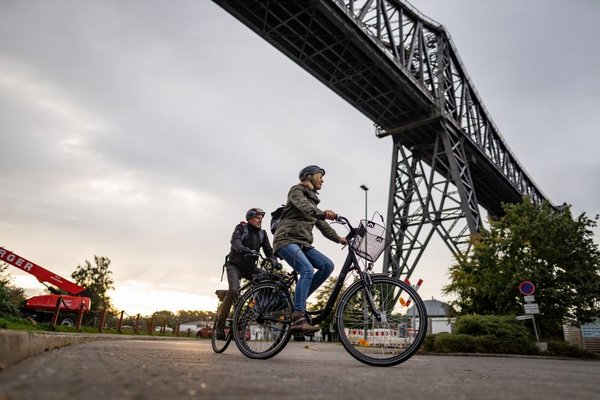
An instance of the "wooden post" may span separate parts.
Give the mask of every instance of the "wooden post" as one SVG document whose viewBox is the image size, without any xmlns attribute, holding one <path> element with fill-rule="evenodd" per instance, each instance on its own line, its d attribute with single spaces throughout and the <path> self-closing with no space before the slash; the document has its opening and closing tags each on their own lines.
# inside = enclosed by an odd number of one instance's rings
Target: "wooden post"
<svg viewBox="0 0 600 400">
<path fill-rule="evenodd" d="M 54 328 L 57 324 L 60 311 L 60 307 L 62 302 L 62 296 L 59 296 L 57 300 L 55 310 L 51 323 Z"/>
<path fill-rule="evenodd" d="M 106 308 L 104 308 L 101 311 L 100 322 L 99 329 L 98 327 L 100 333 L 101 331 L 102 333 L 104 325 L 106 316 Z"/>
<path fill-rule="evenodd" d="M 79 309 L 78 314 L 76 325 L 76 329 L 80 332 L 81 328 L 83 317 L 85 310 L 86 305 L 82 302 Z"/>
<path fill-rule="evenodd" d="M 139 323 L 140 314 L 138 313 L 136 316 L 134 329 L 134 333 L 138 333 Z"/>
<path fill-rule="evenodd" d="M 121 312 L 117 327 L 117 331 L 120 333 L 122 333 L 122 326 L 124 315 L 124 311 L 121 311 Z"/>
<path fill-rule="evenodd" d="M 148 324 L 148 334 L 151 335 L 152 335 L 153 330 L 154 326 L 154 316 L 152 316 L 149 321 Z"/>
</svg>

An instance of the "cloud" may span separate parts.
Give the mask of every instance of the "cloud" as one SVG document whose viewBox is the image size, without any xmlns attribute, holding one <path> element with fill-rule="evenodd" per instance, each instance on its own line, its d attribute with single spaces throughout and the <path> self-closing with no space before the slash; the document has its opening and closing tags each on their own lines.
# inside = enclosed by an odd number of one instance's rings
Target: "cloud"
<svg viewBox="0 0 600 400">
<path fill-rule="evenodd" d="M 152 300 L 159 300 L 156 309 L 169 308 L 172 299 L 180 299 L 182 309 L 195 309 L 214 297 L 214 289 L 227 286 L 218 280 L 231 233 L 248 208 L 257 206 L 270 211 L 282 203 L 300 168 L 311 163 L 327 169 L 321 203 L 356 221 L 364 216 L 364 193 L 358 185 L 368 185 L 369 214 L 376 210 L 385 215 L 390 182 L 392 139 L 376 139 L 371 121 L 212 2 L 179 0 L 171 5 L 160 1 L 88 2 L 61 0 L 52 2 L 0 2 L 0 169 L 0 244 L 67 278 L 77 265 L 97 254 L 111 258 L 119 302 L 122 291 L 139 300 L 126 311 L 132 313 Z M 414 5 L 446 26 L 454 39 L 465 65 L 493 118 L 517 158 L 552 201 L 572 203 L 575 210 L 598 214 L 597 128 L 593 117 L 600 106 L 598 80 L 590 77 L 600 66 L 595 18 L 599 13 L 597 2 L 507 2 L 500 4 L 467 0 L 453 2 L 421 0 Z M 439 297 L 452 256 L 442 243 L 435 243 L 414 273 L 425 280 L 422 295 Z M 318 237 L 317 245 L 341 267 L 345 253 L 336 245 Z"/>
</svg>

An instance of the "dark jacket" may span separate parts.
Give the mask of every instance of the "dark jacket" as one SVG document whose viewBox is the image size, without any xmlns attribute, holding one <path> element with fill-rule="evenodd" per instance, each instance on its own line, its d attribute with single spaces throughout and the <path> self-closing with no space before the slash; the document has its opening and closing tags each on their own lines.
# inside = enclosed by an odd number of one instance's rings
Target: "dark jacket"
<svg viewBox="0 0 600 400">
<path fill-rule="evenodd" d="M 255 265 L 257 258 L 249 256 L 244 255 L 250 253 L 254 250 L 258 251 L 262 248 L 264 253 L 267 258 L 273 257 L 273 249 L 269 241 L 266 231 L 258 228 L 245 222 L 240 222 L 235 228 L 231 238 L 231 249 L 228 258 L 228 263 L 236 266 L 242 271 L 250 271 Z M 244 235 L 244 224 L 247 228 L 247 235 Z M 262 235 L 259 233 L 262 231 Z"/>
<path fill-rule="evenodd" d="M 341 238 L 329 224 L 323 219 L 324 213 L 317 206 L 320 200 L 316 191 L 308 188 L 302 184 L 297 184 L 290 188 L 286 204 L 283 213 L 283 218 L 276 230 L 273 245 L 275 251 L 288 244 L 295 243 L 303 247 L 311 247 L 313 242 L 313 238 L 312 229 L 316 226 L 326 238 L 338 243 Z"/>
</svg>

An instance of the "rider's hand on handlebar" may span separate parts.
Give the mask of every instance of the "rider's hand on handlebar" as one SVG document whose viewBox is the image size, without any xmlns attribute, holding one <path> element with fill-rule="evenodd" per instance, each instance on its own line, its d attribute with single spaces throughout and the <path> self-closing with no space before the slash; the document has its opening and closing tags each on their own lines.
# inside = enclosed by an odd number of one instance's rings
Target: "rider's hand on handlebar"
<svg viewBox="0 0 600 400">
<path fill-rule="evenodd" d="M 251 251 L 245 254 L 244 255 L 244 256 L 253 257 L 258 257 L 260 255 L 259 251 L 255 250 L 251 250 Z"/>
<path fill-rule="evenodd" d="M 273 257 L 269 259 L 271 260 L 270 261 L 274 270 L 281 271 L 283 267 L 281 263 L 276 259 L 278 258 Z"/>
<path fill-rule="evenodd" d="M 340 244 L 344 245 L 344 246 L 348 244 L 347 238 L 345 237 L 341 237 L 339 241 Z"/>
<path fill-rule="evenodd" d="M 330 210 L 326 210 L 325 209 L 324 214 L 325 219 L 329 220 L 333 220 L 335 219 L 337 215 L 334 211 Z"/>
</svg>

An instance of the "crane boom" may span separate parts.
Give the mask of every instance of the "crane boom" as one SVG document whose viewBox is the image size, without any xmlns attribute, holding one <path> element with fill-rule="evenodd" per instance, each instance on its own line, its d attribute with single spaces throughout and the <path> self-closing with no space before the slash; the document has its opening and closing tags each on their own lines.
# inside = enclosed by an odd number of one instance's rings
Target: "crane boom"
<svg viewBox="0 0 600 400">
<path fill-rule="evenodd" d="M 44 318 L 44 314 L 50 312 L 55 311 L 58 307 L 61 312 L 76 312 L 81 309 L 89 311 L 91 306 L 90 291 L 86 288 L 80 286 L 26 259 L 0 246 L 0 260 L 5 262 L 33 275 L 42 283 L 47 283 L 57 287 L 69 294 L 66 295 L 52 294 L 34 296 L 25 300 L 22 310 L 36 317 Z M 53 287 L 49 288 L 53 291 Z"/>
<path fill-rule="evenodd" d="M 76 296 L 82 294 L 86 289 L 30 261 L 4 248 L 0 247 L 0 260 L 4 261 L 20 269 L 33 275 L 41 282 L 45 282 L 51 284 L 68 293 L 68 294 Z"/>
</svg>

